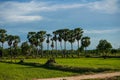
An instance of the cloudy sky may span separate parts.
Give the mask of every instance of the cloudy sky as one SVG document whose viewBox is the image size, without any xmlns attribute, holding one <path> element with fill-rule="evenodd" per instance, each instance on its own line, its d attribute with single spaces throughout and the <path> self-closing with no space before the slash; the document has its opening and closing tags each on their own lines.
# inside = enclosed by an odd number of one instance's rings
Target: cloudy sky
<svg viewBox="0 0 120 80">
<path fill-rule="evenodd" d="M 120 45 L 120 35 L 119 37 L 120 31 L 120 0 L 0 0 L 0 28 L 6 29 L 8 34 L 19 35 L 21 38 L 21 42 L 26 41 L 27 39 L 27 33 L 30 31 L 37 31 L 44 30 L 48 32 L 46 33 L 52 33 L 52 31 L 63 28 L 67 28 L 72 29 L 79 27 L 83 28 L 84 30 L 84 36 L 88 36 L 91 37 L 91 44 L 89 47 L 89 49 L 93 49 L 97 47 L 96 46 L 101 39 L 105 39 L 112 43 L 112 44 L 114 48 L 118 48 Z M 74 46 L 77 46 L 75 42 Z"/>
</svg>

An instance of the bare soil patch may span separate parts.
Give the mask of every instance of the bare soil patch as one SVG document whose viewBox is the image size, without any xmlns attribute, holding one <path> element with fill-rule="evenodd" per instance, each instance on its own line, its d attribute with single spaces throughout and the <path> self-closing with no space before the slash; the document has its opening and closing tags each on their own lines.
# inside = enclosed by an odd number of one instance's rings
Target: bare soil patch
<svg viewBox="0 0 120 80">
<path fill-rule="evenodd" d="M 66 77 L 53 78 L 39 79 L 32 79 L 35 80 L 77 80 L 90 79 L 99 79 L 108 78 L 116 76 L 120 76 L 120 72 L 112 72 L 110 73 L 99 73 L 95 74 L 83 75 L 76 76 Z"/>
</svg>

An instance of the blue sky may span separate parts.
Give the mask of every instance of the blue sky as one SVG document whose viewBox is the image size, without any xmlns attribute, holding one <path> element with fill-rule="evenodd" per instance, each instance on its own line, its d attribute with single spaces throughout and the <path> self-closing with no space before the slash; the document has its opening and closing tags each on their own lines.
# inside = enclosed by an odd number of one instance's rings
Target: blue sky
<svg viewBox="0 0 120 80">
<path fill-rule="evenodd" d="M 8 34 L 19 35 L 21 38 L 21 42 L 26 41 L 27 39 L 27 33 L 30 31 L 37 31 L 44 30 L 48 32 L 48 33 L 52 33 L 52 31 L 59 29 L 66 28 L 73 29 L 77 27 L 80 27 L 84 29 L 84 36 L 88 36 L 91 37 L 91 44 L 89 47 L 89 49 L 95 49 L 97 44 L 98 44 L 99 40 L 104 39 L 105 39 L 112 43 L 112 44 L 114 48 L 118 48 L 120 45 L 120 35 L 119 37 L 120 31 L 120 1 L 118 0 L 0 0 L 0 28 L 6 29 Z M 75 48 L 77 46 L 75 42 L 74 44 Z M 69 45 L 68 48 L 70 48 Z"/>
</svg>

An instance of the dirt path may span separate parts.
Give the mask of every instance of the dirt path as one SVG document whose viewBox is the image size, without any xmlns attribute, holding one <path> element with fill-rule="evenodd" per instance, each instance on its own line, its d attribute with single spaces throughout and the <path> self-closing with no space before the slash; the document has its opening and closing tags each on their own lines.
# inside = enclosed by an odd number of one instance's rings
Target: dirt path
<svg viewBox="0 0 120 80">
<path fill-rule="evenodd" d="M 110 73 L 100 73 L 96 74 L 84 75 L 77 76 L 65 77 L 54 78 L 40 79 L 33 79 L 36 80 L 78 80 L 85 79 L 89 79 L 102 78 L 107 78 L 116 76 L 120 76 L 120 72 L 114 72 Z"/>
</svg>

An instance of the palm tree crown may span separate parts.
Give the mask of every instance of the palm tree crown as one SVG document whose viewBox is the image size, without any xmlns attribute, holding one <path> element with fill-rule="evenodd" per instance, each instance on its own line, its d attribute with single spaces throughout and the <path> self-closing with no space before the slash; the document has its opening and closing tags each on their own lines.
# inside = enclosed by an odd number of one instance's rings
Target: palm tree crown
<svg viewBox="0 0 120 80">
<path fill-rule="evenodd" d="M 3 45 L 7 38 L 7 34 L 5 33 L 8 32 L 4 29 L 0 29 L 0 42 L 2 43 L 2 47 L 3 49 Z"/>
<path fill-rule="evenodd" d="M 82 46 L 86 48 L 87 47 L 90 45 L 90 37 L 86 37 L 88 36 L 84 37 L 83 37 L 81 41 Z"/>
</svg>

